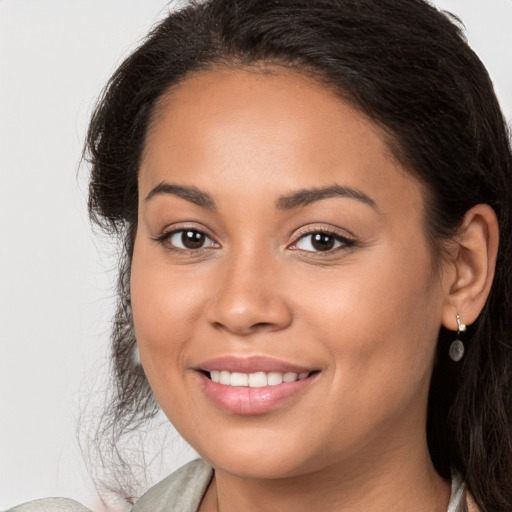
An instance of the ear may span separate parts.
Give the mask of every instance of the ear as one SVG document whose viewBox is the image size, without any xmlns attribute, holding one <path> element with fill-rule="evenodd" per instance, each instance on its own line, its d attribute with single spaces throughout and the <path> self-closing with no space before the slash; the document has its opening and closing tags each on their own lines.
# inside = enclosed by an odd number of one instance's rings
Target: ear
<svg viewBox="0 0 512 512">
<path fill-rule="evenodd" d="M 449 330 L 458 331 L 456 316 L 460 315 L 462 323 L 469 325 L 476 320 L 484 305 L 490 291 L 494 275 L 499 239 L 499 232 L 497 219 L 494 211 L 488 204 L 478 204 L 467 212 L 460 227 L 450 259 L 450 270 L 447 274 L 447 295 L 443 310 L 442 323 Z"/>
</svg>

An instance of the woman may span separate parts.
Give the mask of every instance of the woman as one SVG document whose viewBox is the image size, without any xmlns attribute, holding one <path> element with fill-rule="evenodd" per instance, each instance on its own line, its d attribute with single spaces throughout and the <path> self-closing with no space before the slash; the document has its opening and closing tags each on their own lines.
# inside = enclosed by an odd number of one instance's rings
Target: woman
<svg viewBox="0 0 512 512">
<path fill-rule="evenodd" d="M 120 270 L 120 302 L 114 333 L 115 370 L 119 385 L 113 412 L 116 436 L 156 412 L 158 403 L 175 427 L 202 457 L 154 487 L 133 506 L 135 511 L 329 510 L 512 511 L 511 362 L 512 158 L 507 130 L 486 71 L 453 22 L 422 0 L 290 0 L 214 0 L 191 5 L 164 20 L 114 74 L 91 121 L 87 148 L 92 167 L 89 204 L 92 218 L 124 239 L 125 257 Z"/>
</svg>

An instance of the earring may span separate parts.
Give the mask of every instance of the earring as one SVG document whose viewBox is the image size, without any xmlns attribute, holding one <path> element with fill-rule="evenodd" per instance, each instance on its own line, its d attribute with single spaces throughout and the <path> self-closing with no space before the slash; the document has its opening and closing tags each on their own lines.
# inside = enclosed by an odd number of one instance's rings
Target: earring
<svg viewBox="0 0 512 512">
<path fill-rule="evenodd" d="M 464 354 L 464 345 L 460 338 L 460 334 L 466 331 L 466 325 L 462 323 L 459 314 L 456 318 L 457 320 L 458 330 L 456 339 L 451 343 L 449 350 L 449 355 L 451 359 L 455 362 L 457 362 L 461 360 Z"/>
</svg>

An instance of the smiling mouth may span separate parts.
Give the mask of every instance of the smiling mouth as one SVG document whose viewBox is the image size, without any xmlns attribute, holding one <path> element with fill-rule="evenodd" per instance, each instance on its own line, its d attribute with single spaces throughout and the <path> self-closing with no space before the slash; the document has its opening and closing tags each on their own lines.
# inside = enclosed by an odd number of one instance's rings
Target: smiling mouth
<svg viewBox="0 0 512 512">
<path fill-rule="evenodd" d="M 203 392 L 217 407 L 226 412 L 237 415 L 252 416 L 269 413 L 285 404 L 288 400 L 292 400 L 306 392 L 317 382 L 320 370 L 264 357 L 240 358 L 227 356 L 219 358 L 202 363 L 196 370 Z"/>
<path fill-rule="evenodd" d="M 208 378 L 214 382 L 225 386 L 259 388 L 271 386 L 277 386 L 286 383 L 290 383 L 305 379 L 319 372 L 317 370 L 300 373 L 288 372 L 267 372 L 259 371 L 251 373 L 232 372 L 224 370 L 203 371 Z"/>
</svg>

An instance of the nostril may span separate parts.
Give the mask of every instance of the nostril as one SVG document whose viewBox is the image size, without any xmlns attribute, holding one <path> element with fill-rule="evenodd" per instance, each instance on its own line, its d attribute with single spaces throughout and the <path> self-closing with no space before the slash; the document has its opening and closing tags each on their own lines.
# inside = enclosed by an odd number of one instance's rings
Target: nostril
<svg viewBox="0 0 512 512">
<path fill-rule="evenodd" d="M 258 322 L 260 323 L 256 323 L 251 327 L 255 330 L 263 330 L 274 327 L 273 326 L 273 324 L 269 322 Z"/>
<path fill-rule="evenodd" d="M 233 321 L 224 323 L 217 321 L 212 324 L 216 329 L 222 330 L 226 330 L 235 333 L 239 335 L 248 335 L 252 334 L 256 332 L 265 331 L 272 331 L 276 329 L 276 327 L 273 323 L 269 322 L 246 323 Z"/>
</svg>

